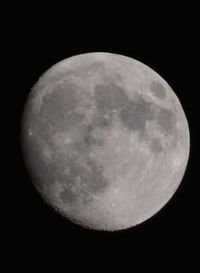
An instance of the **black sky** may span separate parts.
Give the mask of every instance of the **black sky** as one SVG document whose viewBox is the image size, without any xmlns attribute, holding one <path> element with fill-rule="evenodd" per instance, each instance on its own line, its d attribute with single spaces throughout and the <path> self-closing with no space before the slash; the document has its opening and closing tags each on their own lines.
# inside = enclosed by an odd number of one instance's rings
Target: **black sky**
<svg viewBox="0 0 200 273">
<path fill-rule="evenodd" d="M 184 7 L 184 10 L 171 8 L 168 13 L 162 13 L 167 7 L 160 7 L 159 12 L 150 13 L 144 14 L 142 9 L 132 9 L 132 13 L 119 8 L 117 16 L 114 8 L 108 11 L 106 5 L 103 13 L 83 12 L 80 17 L 74 9 L 67 6 L 65 17 L 56 10 L 49 13 L 45 9 L 41 11 L 39 5 L 36 10 L 26 6 L 26 12 L 15 13 L 13 8 L 9 23 L 6 24 L 6 36 L 5 40 L 6 50 L 9 62 L 6 74 L 9 80 L 5 91 L 12 101 L 8 111 L 7 101 L 2 101 L 7 127 L 6 132 L 12 131 L 9 135 L 9 144 L 4 144 L 11 146 L 11 154 L 7 171 L 5 178 L 11 198 L 8 205 L 8 220 L 7 237 L 10 242 L 8 253 L 30 260 L 29 266 L 46 258 L 49 262 L 55 257 L 67 263 L 74 260 L 77 267 L 79 262 L 89 267 L 93 260 L 98 261 L 96 267 L 122 259 L 124 264 L 135 263 L 144 257 L 144 264 L 148 259 L 156 264 L 163 259 L 163 263 L 167 264 L 169 260 L 176 263 L 196 254 L 195 247 L 199 236 L 198 234 L 199 206 L 197 198 L 198 177 L 196 169 L 198 160 L 197 153 L 197 145 L 199 126 L 198 101 L 198 75 L 197 24 L 194 7 Z M 70 56 L 91 51 L 100 51 L 123 54 L 141 61 L 159 73 L 170 85 L 180 100 L 189 123 L 191 138 L 191 150 L 188 166 L 182 183 L 172 200 L 155 216 L 141 225 L 128 230 L 112 233 L 89 231 L 67 221 L 52 211 L 41 199 L 32 186 L 25 169 L 22 158 L 19 139 L 20 121 L 25 101 L 30 89 L 44 71 L 57 62 Z M 98 5 L 93 10 L 98 10 Z"/>
</svg>

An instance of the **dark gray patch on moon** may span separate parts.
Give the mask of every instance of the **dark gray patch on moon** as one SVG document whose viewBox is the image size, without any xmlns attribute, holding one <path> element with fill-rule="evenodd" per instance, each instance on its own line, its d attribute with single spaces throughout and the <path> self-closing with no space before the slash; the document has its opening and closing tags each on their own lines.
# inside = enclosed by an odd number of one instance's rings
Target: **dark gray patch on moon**
<svg viewBox="0 0 200 273">
<path fill-rule="evenodd" d="M 66 85 L 58 84 L 50 94 L 47 93 L 43 98 L 44 101 L 45 99 L 47 104 L 48 103 L 52 104 L 51 106 L 55 105 L 53 106 L 55 107 L 59 106 L 63 107 L 64 106 L 67 111 L 73 111 L 76 106 L 78 99 L 79 87 L 73 83 L 67 83 L 65 84 Z"/>
<path fill-rule="evenodd" d="M 91 171 L 83 169 L 83 171 L 81 177 L 84 184 L 85 184 L 88 191 L 93 194 L 97 194 L 103 192 L 107 189 L 108 185 L 108 183 L 103 176 L 103 167 L 97 166 L 95 162 L 96 161 L 89 160 L 89 159 L 87 160 L 90 170 Z"/>
<path fill-rule="evenodd" d="M 94 90 L 95 94 L 95 99 L 97 103 L 99 111 L 99 124 L 103 126 L 109 125 L 112 119 L 112 113 L 109 119 L 105 120 L 103 115 L 112 110 L 119 109 L 119 116 L 125 127 L 131 130 L 137 130 L 144 133 L 146 122 L 146 120 L 152 120 L 155 116 L 153 111 L 151 108 L 151 104 L 147 102 L 140 96 L 136 97 L 136 100 L 130 100 L 123 89 L 115 84 L 114 82 L 108 82 L 110 83 L 96 85 Z"/>
<path fill-rule="evenodd" d="M 40 121 L 39 123 L 41 131 L 45 131 L 45 134 L 49 134 L 50 125 L 53 130 L 60 131 L 68 129 L 73 126 L 78 126 L 84 118 L 84 115 L 74 111 L 76 106 L 78 102 L 78 87 L 73 84 L 68 84 L 64 87 L 59 85 L 51 94 L 46 94 L 43 98 L 43 102 L 42 107 L 40 111 Z"/>
<path fill-rule="evenodd" d="M 154 154 L 160 153 L 164 150 L 163 149 L 160 139 L 156 138 L 154 138 L 151 140 L 150 147 L 150 148 Z"/>
<path fill-rule="evenodd" d="M 100 84 L 95 86 L 94 91 L 95 98 L 97 102 L 99 108 L 103 110 L 109 110 L 116 109 L 122 107 L 127 104 L 128 99 L 123 89 L 115 84 L 114 82 L 110 82 L 107 84 Z"/>
<path fill-rule="evenodd" d="M 105 192 L 107 189 L 109 184 L 107 180 L 103 177 L 103 167 L 96 165 L 95 161 L 90 160 L 84 150 L 83 154 L 85 155 L 85 160 L 86 166 L 79 163 L 79 157 L 82 152 L 81 150 L 80 152 L 72 157 L 67 155 L 64 159 L 61 158 L 59 162 L 55 161 L 54 167 L 55 169 L 55 176 L 57 181 L 65 187 L 65 190 L 59 194 L 61 200 L 65 204 L 75 205 L 78 200 L 82 197 L 82 202 L 86 205 L 92 202 L 91 195 L 96 195 L 96 194 Z M 70 172 L 67 175 L 64 171 L 66 166 Z"/>
<path fill-rule="evenodd" d="M 119 115 L 123 123 L 126 127 L 127 128 L 131 130 L 136 130 L 140 132 L 140 133 L 144 133 L 147 119 L 148 120 L 152 120 L 155 116 L 154 112 L 151 108 L 151 103 L 147 102 L 140 96 L 134 101 L 129 100 L 127 103 L 122 109 Z"/>
<path fill-rule="evenodd" d="M 175 128 L 176 118 L 172 110 L 165 109 L 160 107 L 157 119 L 158 123 L 163 131 L 168 134 L 172 134 L 173 133 Z"/>
<path fill-rule="evenodd" d="M 93 119 L 92 121 L 92 125 L 94 128 L 99 127 L 106 127 L 110 126 L 112 121 L 113 117 L 112 113 L 108 110 L 104 110 L 104 111 L 100 109 L 99 109 L 98 113 L 96 115 Z"/>
<path fill-rule="evenodd" d="M 92 146 L 94 145 L 99 146 L 103 145 L 103 141 L 94 137 L 92 132 L 93 132 L 94 128 L 95 129 L 97 128 L 95 126 L 90 124 L 91 125 L 85 126 L 82 128 L 81 129 L 82 137 L 75 141 L 75 149 L 83 154 L 88 154 L 89 151 L 91 147 Z"/>
<path fill-rule="evenodd" d="M 165 88 L 163 85 L 156 81 L 152 81 L 149 87 L 150 89 L 156 97 L 160 99 L 164 99 L 166 97 Z"/>
<path fill-rule="evenodd" d="M 80 152 L 72 157 L 67 157 L 63 165 L 60 170 L 58 165 L 56 168 L 56 173 L 57 180 L 68 190 L 60 197 L 65 198 L 64 202 L 67 203 L 67 202 L 71 203 L 70 199 L 76 203 L 77 198 L 75 198 L 77 194 L 76 192 L 79 192 L 79 197 L 81 192 L 83 197 L 87 201 L 87 195 L 94 194 L 102 193 L 107 189 L 108 185 L 108 181 L 104 178 L 103 173 L 103 167 L 96 165 L 95 161 L 89 159 L 86 153 L 84 153 L 85 155 L 84 165 L 81 164 L 78 157 L 82 154 Z M 65 166 L 67 166 L 69 172 L 68 174 L 64 173 Z M 68 201 L 67 200 L 68 195 L 71 195 Z"/>
</svg>

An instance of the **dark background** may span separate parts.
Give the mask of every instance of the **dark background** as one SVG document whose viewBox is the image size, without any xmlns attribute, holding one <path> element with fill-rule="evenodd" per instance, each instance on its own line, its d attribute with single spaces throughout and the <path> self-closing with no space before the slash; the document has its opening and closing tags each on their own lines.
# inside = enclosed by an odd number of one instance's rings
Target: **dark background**
<svg viewBox="0 0 200 273">
<path fill-rule="evenodd" d="M 7 125 L 11 131 L 9 145 L 12 149 L 6 178 L 11 198 L 9 202 L 8 224 L 6 236 L 9 257 L 15 257 L 15 263 L 30 267 L 39 266 L 41 262 L 50 268 L 56 260 L 56 265 L 65 264 L 64 269 L 69 271 L 69 265 L 73 261 L 73 268 L 81 267 L 85 270 L 90 268 L 95 272 L 100 269 L 108 271 L 107 265 L 115 266 L 121 263 L 123 272 L 135 269 L 139 263 L 139 267 L 162 264 L 161 270 L 174 263 L 181 267 L 186 261 L 190 266 L 194 265 L 195 257 L 197 251 L 195 247 L 199 247 L 198 237 L 199 203 L 197 199 L 198 176 L 195 170 L 197 166 L 197 136 L 199 128 L 198 105 L 198 88 L 197 48 L 198 24 L 195 14 L 195 6 L 182 6 L 176 9 L 172 6 L 162 6 L 150 9 L 146 6 L 138 7 L 127 6 L 111 7 L 95 2 L 93 6 L 81 6 L 73 7 L 66 5 L 65 7 L 51 6 L 51 11 L 40 6 L 12 7 L 12 13 L 8 12 L 10 18 L 6 25 L 6 45 L 9 59 L 7 73 L 9 77 L 6 91 L 11 100 L 11 108 L 8 112 L 6 103 L 2 107 L 6 109 L 6 119 L 11 118 Z M 169 84 L 177 95 L 182 105 L 189 123 L 191 139 L 191 146 L 189 162 L 183 181 L 174 196 L 164 208 L 152 218 L 140 225 L 130 229 L 113 233 L 88 230 L 69 222 L 50 209 L 41 199 L 33 187 L 27 174 L 23 161 L 20 146 L 20 120 L 26 98 L 31 88 L 41 74 L 50 67 L 62 59 L 78 54 L 94 51 L 101 51 L 121 54 L 132 57 L 149 66 L 161 75 Z"/>
</svg>

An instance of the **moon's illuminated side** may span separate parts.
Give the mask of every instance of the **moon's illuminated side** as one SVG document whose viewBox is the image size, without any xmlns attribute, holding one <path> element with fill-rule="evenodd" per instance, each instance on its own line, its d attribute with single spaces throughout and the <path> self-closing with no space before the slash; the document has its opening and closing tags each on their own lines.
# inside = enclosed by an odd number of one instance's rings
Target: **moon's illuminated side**
<svg viewBox="0 0 200 273">
<path fill-rule="evenodd" d="M 148 219 L 161 209 L 173 195 L 180 183 L 185 171 L 189 154 L 189 131 L 187 121 L 180 102 L 168 84 L 155 72 L 147 66 L 133 59 L 120 55 L 108 53 L 89 53 L 75 56 L 60 62 L 48 70 L 38 81 L 32 90 L 26 104 L 22 122 L 22 140 L 24 157 L 34 185 L 44 199 L 55 209 L 72 221 L 94 229 L 105 230 L 118 230 L 134 226 Z"/>
</svg>

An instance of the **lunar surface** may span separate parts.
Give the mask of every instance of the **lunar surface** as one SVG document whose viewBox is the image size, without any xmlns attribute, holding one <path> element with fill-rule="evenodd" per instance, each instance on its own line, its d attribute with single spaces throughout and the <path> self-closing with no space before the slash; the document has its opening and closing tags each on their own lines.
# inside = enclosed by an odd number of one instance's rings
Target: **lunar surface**
<svg viewBox="0 0 200 273">
<path fill-rule="evenodd" d="M 32 89 L 26 103 L 22 120 L 22 145 L 24 158 L 32 181 L 35 187 L 45 201 L 58 212 L 73 222 L 92 229 L 112 231 L 129 228 L 141 223 L 157 213 L 172 197 L 182 180 L 187 164 L 189 153 L 189 132 L 187 120 L 179 100 L 167 82 L 149 67 L 133 59 L 120 55 L 108 53 L 88 53 L 71 57 L 58 63 L 45 72 Z"/>
</svg>

